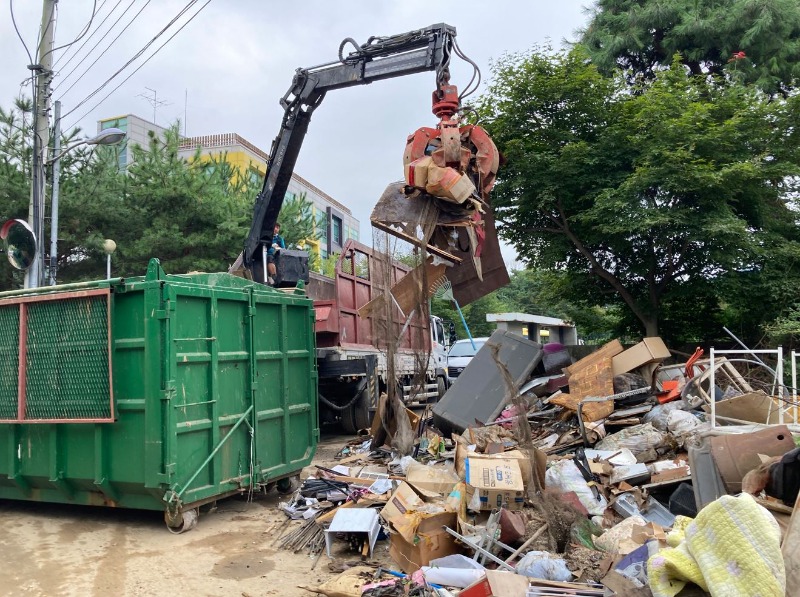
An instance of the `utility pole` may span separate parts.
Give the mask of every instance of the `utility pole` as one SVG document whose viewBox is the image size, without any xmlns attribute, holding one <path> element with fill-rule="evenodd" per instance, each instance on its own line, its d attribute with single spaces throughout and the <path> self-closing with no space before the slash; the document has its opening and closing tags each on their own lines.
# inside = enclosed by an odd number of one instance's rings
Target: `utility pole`
<svg viewBox="0 0 800 597">
<path fill-rule="evenodd" d="M 49 284 L 54 286 L 57 282 L 57 246 L 59 203 L 60 173 L 61 130 L 61 101 L 54 101 L 54 124 L 53 133 L 54 137 L 53 148 L 53 171 L 51 205 L 51 219 L 49 273 Z"/>
<path fill-rule="evenodd" d="M 35 75 L 36 104 L 34 111 L 34 133 L 33 148 L 32 189 L 29 213 L 29 219 L 36 237 L 37 253 L 33 264 L 26 272 L 25 287 L 30 288 L 39 287 L 43 283 L 44 200 L 45 190 L 44 167 L 47 157 L 47 151 L 49 144 L 49 113 L 52 73 L 55 21 L 55 8 L 58 0 L 43 0 L 43 9 L 41 27 L 42 32 L 37 55 L 37 64 L 27 66 Z"/>
</svg>

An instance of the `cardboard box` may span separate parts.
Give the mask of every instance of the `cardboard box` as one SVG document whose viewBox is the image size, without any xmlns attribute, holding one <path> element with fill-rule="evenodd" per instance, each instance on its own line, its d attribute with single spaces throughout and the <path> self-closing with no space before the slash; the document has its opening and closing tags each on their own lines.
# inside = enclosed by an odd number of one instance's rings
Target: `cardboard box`
<svg viewBox="0 0 800 597">
<path fill-rule="evenodd" d="M 662 340 L 658 337 L 650 337 L 630 348 L 612 358 L 612 367 L 613 375 L 618 375 L 632 371 L 644 365 L 660 362 L 671 357 L 671 354 Z"/>
<path fill-rule="evenodd" d="M 454 470 L 441 467 L 436 467 L 420 464 L 411 464 L 406 471 L 406 482 L 414 488 L 418 490 L 426 497 L 430 494 L 443 496 L 447 496 L 460 479 Z"/>
<path fill-rule="evenodd" d="M 434 559 L 461 552 L 462 550 L 453 536 L 443 529 L 443 527 L 456 528 L 457 516 L 455 512 L 444 512 L 423 518 L 418 525 L 414 538 L 410 541 L 406 540 L 401 534 L 393 532 L 390 535 L 390 556 L 403 572 L 410 574 L 424 566 Z"/>
<path fill-rule="evenodd" d="M 524 504 L 525 495 L 523 477 L 518 463 L 515 459 L 481 458 L 470 457 L 465 460 L 465 479 L 467 483 L 467 489 L 468 501 L 472 499 L 474 492 L 478 492 L 480 503 L 480 510 L 490 510 L 504 506 L 510 510 L 521 510 Z"/>
<path fill-rule="evenodd" d="M 425 189 L 428 182 L 428 167 L 432 162 L 432 158 L 429 156 L 424 156 L 405 165 L 405 178 L 408 185 L 416 188 Z"/>
</svg>

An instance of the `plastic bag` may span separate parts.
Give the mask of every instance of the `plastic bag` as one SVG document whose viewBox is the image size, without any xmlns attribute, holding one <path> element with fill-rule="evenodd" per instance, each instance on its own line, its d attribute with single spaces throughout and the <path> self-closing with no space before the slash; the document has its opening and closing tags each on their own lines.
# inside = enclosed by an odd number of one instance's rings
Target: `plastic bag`
<svg viewBox="0 0 800 597">
<path fill-rule="evenodd" d="M 517 563 L 516 568 L 517 573 L 525 576 L 552 581 L 568 582 L 572 580 L 573 576 L 567 567 L 565 561 L 547 552 L 539 551 L 532 551 L 528 553 Z"/>
<path fill-rule="evenodd" d="M 616 451 L 622 448 L 627 448 L 636 456 L 649 450 L 665 446 L 669 440 L 669 435 L 658 430 L 651 423 L 647 423 L 633 426 L 608 436 L 594 446 L 596 450 L 611 450 Z"/>
<path fill-rule="evenodd" d="M 696 417 L 687 411 L 675 410 L 670 412 L 667 418 L 667 430 L 675 435 L 683 435 L 691 432 L 702 423 Z"/>
<path fill-rule="evenodd" d="M 426 582 L 462 588 L 466 587 L 478 580 L 485 575 L 485 568 L 477 562 L 460 554 L 454 554 L 431 560 L 428 566 L 421 566 Z"/>
<path fill-rule="evenodd" d="M 682 410 L 683 406 L 683 401 L 674 401 L 664 404 L 660 404 L 653 407 L 642 419 L 642 423 L 650 423 L 657 429 L 661 431 L 667 431 L 668 427 L 668 418 L 672 412 Z"/>
<path fill-rule="evenodd" d="M 596 496 L 592 489 L 585 480 L 578 468 L 572 460 L 561 460 L 549 468 L 545 475 L 545 487 L 554 488 L 564 492 L 574 492 L 582 504 L 590 515 L 602 515 L 607 507 L 607 501 L 600 493 Z"/>
</svg>

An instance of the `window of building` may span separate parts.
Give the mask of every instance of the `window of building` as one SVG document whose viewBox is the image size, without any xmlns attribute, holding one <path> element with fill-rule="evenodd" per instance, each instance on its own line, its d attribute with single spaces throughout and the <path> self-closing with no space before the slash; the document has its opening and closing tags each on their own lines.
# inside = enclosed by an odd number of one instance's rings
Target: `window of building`
<svg viewBox="0 0 800 597">
<path fill-rule="evenodd" d="M 341 246 L 343 244 L 342 235 L 342 219 L 336 216 L 332 216 L 332 238 L 333 242 Z"/>
</svg>

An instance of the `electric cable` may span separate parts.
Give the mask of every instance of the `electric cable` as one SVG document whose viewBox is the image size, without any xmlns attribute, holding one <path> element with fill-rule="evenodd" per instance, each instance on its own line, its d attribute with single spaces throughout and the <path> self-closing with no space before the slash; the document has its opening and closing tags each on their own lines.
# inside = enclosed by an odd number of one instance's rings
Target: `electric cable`
<svg viewBox="0 0 800 597">
<path fill-rule="evenodd" d="M 212 0 L 207 0 L 179 29 L 160 46 L 140 65 L 129 75 L 97 103 L 73 123 L 69 128 L 76 126 L 78 122 L 90 113 L 100 105 L 135 74 L 161 50 L 165 46 L 187 26 Z M 78 105 L 81 105 L 90 99 L 89 96 Z M 77 106 L 66 114 L 74 112 Z M 99 91 L 105 84 L 101 88 L 96 91 Z"/>
<path fill-rule="evenodd" d="M 115 12 L 117 7 L 122 3 L 122 0 L 118 0 L 114 7 L 109 12 L 91 34 L 88 38 L 86 38 L 79 48 L 70 56 L 66 63 L 63 64 L 62 71 L 79 54 L 89 41 L 102 29 L 104 24 L 111 16 Z M 54 68 L 69 54 L 65 52 L 57 58 L 54 64 Z M 101 11 L 107 0 L 104 0 L 100 7 L 98 9 L 98 13 Z"/>
<path fill-rule="evenodd" d="M 54 48 L 45 53 L 45 56 L 59 50 L 67 48 L 76 43 L 85 36 L 88 32 L 95 17 L 97 13 L 97 0 L 94 0 L 92 14 L 87 24 L 84 28 L 82 32 L 71 42 L 67 44 Z"/>
<path fill-rule="evenodd" d="M 13 25 L 18 37 L 22 43 L 23 46 L 28 56 L 29 60 L 29 64 L 33 64 L 33 59 L 31 54 L 17 26 L 13 10 L 13 0 L 9 0 L 9 4 L 12 22 Z"/>
<path fill-rule="evenodd" d="M 184 8 L 139 51 L 101 85 L 81 101 L 62 117 L 66 116 L 72 113 L 89 100 L 96 95 L 103 89 L 126 68 L 137 59 L 163 34 L 182 16 L 198 1 L 196 0 L 191 0 Z M 200 11 L 198 11 L 187 23 L 191 21 Z M 66 94 L 74 85 L 74 84 L 64 93 Z M 150 0 L 147 0 L 145 7 L 149 4 Z M 144 9 L 144 6 L 137 15 Z M 206 6 L 204 5 L 200 10 Z"/>
<path fill-rule="evenodd" d="M 61 94 L 62 97 L 74 87 L 109 50 L 139 16 L 149 3 L 149 0 L 144 5 L 122 29 L 119 33 L 100 53 L 95 59 L 83 72 L 79 77 L 66 91 Z M 88 51 L 87 55 L 76 64 L 72 71 L 67 74 L 55 88 L 54 91 L 58 90 L 80 66 L 85 60 L 92 56 L 92 53 L 97 47 L 111 32 L 133 6 L 136 0 L 132 0 L 128 6 L 101 39 Z"/>
</svg>

